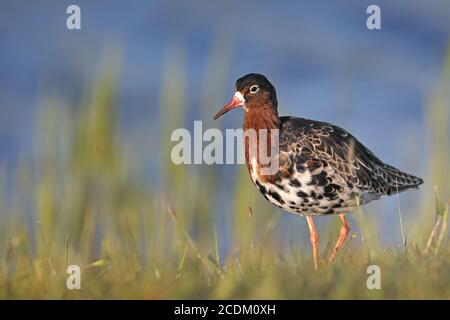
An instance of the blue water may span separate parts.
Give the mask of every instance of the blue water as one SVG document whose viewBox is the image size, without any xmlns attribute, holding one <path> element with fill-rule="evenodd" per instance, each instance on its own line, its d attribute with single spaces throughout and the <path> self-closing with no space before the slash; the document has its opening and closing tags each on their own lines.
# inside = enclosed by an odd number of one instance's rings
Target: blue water
<svg viewBox="0 0 450 320">
<path fill-rule="evenodd" d="M 123 53 L 122 76 L 120 84 L 120 108 L 125 140 L 128 132 L 140 127 L 149 128 L 157 118 L 163 59 L 169 45 L 174 44 L 183 49 L 189 81 L 187 103 L 193 115 L 197 115 L 204 72 L 213 47 L 222 39 L 231 43 L 231 61 L 226 75 L 227 83 L 217 100 L 225 102 L 232 93 L 235 79 L 249 72 L 264 73 L 278 88 L 279 114 L 301 116 L 335 123 L 349 130 L 385 161 L 422 176 L 428 160 L 422 156 L 426 149 L 425 106 L 441 74 L 443 61 L 450 40 L 450 1 L 376 1 L 381 8 L 382 30 L 369 31 L 366 27 L 366 8 L 372 2 L 357 0 L 335 1 L 172 1 L 4 1 L 0 2 L 0 163 L 8 169 L 15 166 L 20 155 L 32 154 L 35 112 L 43 92 L 53 92 L 77 102 L 87 84 L 92 81 L 109 48 L 119 48 Z M 396 216 L 395 201 L 391 199 L 380 204 L 390 213 L 380 215 L 381 223 L 386 226 L 393 242 L 398 240 Z M 64 9 L 70 4 L 79 4 L 82 12 L 82 31 L 68 31 L 65 26 L 67 16 Z M 242 114 L 235 112 L 222 119 L 221 127 L 240 127 Z M 228 167 L 220 171 L 224 178 L 236 170 Z M 211 118 L 220 105 L 211 105 Z M 405 194 L 405 203 L 415 197 Z M 294 221 L 290 216 L 281 224 Z M 149 156 L 148 162 L 157 161 Z"/>
</svg>

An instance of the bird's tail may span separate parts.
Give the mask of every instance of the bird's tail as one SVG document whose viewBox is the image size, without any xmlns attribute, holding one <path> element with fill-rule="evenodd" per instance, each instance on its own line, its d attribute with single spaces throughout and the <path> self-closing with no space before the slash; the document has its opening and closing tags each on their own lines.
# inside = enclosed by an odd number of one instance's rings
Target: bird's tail
<svg viewBox="0 0 450 320">
<path fill-rule="evenodd" d="M 412 188 L 416 188 L 424 182 L 421 178 L 415 176 L 404 172 L 392 166 L 386 164 L 383 166 L 384 176 L 389 187 L 388 191 L 388 195 L 404 191 Z"/>
</svg>

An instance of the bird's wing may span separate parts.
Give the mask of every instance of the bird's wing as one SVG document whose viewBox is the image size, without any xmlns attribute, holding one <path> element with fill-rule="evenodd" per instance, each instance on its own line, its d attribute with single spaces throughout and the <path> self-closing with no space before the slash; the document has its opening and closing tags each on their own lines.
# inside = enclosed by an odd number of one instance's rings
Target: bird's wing
<svg viewBox="0 0 450 320">
<path fill-rule="evenodd" d="M 293 117 L 281 117 L 280 150 L 295 156 L 293 160 L 297 166 L 306 166 L 311 170 L 320 167 L 329 166 L 351 185 L 355 186 L 361 190 L 379 195 L 389 195 L 396 192 L 416 187 L 421 184 L 423 180 L 384 163 L 379 159 L 366 147 L 344 129 L 328 123 Z"/>
</svg>

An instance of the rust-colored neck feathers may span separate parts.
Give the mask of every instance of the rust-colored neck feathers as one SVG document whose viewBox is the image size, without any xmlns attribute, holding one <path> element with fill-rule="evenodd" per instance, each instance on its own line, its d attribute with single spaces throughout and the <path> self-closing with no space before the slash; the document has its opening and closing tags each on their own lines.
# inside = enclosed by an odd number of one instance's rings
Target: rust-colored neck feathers
<svg viewBox="0 0 450 320">
<path fill-rule="evenodd" d="M 243 128 L 244 130 L 251 129 L 257 130 L 264 129 L 269 129 L 267 130 L 275 129 L 279 129 L 279 120 L 277 112 L 271 104 L 272 103 L 268 103 L 261 106 L 255 107 L 247 107 L 244 118 Z"/>
<path fill-rule="evenodd" d="M 249 105 L 246 109 L 243 126 L 244 132 L 250 129 L 255 130 L 257 137 L 256 156 L 257 154 L 256 165 L 256 169 L 262 166 L 259 160 L 259 153 L 260 139 L 266 139 L 266 145 L 268 153 L 270 156 L 271 148 L 271 130 L 275 129 L 279 129 L 280 122 L 276 108 L 272 105 L 271 101 L 268 101 L 260 106 Z M 245 153 L 246 165 L 251 175 L 252 173 L 252 159 L 249 159 L 250 155 L 250 151 L 249 139 L 245 137 Z M 267 129 L 264 131 L 259 131 L 263 129 Z"/>
</svg>

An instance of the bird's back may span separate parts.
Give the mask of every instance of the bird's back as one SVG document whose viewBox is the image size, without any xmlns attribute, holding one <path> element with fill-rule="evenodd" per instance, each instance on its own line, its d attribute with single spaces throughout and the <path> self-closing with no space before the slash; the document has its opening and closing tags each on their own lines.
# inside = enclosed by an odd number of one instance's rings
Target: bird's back
<svg viewBox="0 0 450 320">
<path fill-rule="evenodd" d="M 326 163 L 344 178 L 360 189 L 382 195 L 390 195 L 395 192 L 417 187 L 423 183 L 422 179 L 402 171 L 381 161 L 377 156 L 344 129 L 329 123 L 294 117 L 280 117 L 280 150 L 295 155 L 297 162 L 310 161 L 310 164 L 317 162 L 316 165 Z"/>
</svg>

